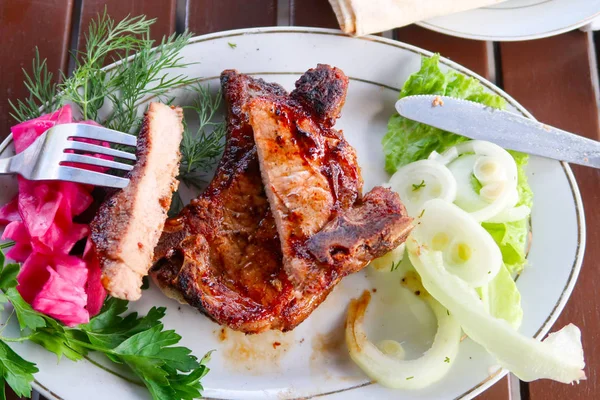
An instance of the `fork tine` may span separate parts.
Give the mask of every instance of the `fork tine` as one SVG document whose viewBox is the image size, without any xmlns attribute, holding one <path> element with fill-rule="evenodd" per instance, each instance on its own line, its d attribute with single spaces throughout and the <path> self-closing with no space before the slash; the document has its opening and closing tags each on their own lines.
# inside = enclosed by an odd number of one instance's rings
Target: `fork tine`
<svg viewBox="0 0 600 400">
<path fill-rule="evenodd" d="M 133 169 L 133 165 L 126 164 L 95 157 L 70 153 L 63 153 L 63 161 L 91 165 L 116 169 L 127 171 L 131 171 Z"/>
<path fill-rule="evenodd" d="M 107 174 L 66 166 L 59 166 L 57 170 L 58 174 L 56 179 L 98 186 L 117 188 L 125 188 L 129 183 L 129 179 L 114 176 Z"/>
<path fill-rule="evenodd" d="M 137 137 L 133 135 L 128 134 L 102 127 L 85 124 L 76 124 L 76 128 L 70 136 L 70 137 L 74 137 L 92 139 L 118 144 L 126 145 L 135 147 L 137 144 Z"/>
<path fill-rule="evenodd" d="M 68 141 L 66 147 L 68 149 L 77 150 L 92 153 L 102 154 L 134 161 L 136 160 L 136 156 L 134 154 L 123 151 L 118 150 L 107 147 L 96 145 L 83 142 L 73 141 Z"/>
</svg>

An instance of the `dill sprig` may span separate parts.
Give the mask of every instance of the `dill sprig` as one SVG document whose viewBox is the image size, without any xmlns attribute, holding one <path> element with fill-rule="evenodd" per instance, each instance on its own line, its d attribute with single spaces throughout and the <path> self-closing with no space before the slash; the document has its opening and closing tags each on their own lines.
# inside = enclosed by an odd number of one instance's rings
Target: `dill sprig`
<svg viewBox="0 0 600 400">
<path fill-rule="evenodd" d="M 37 117 L 55 110 L 60 107 L 59 100 L 56 95 L 57 91 L 57 86 L 53 79 L 54 77 L 52 73 L 48 71 L 46 59 L 41 60 L 37 46 L 35 52 L 35 56 L 32 62 L 32 68 L 29 74 L 23 67 L 24 80 L 24 84 L 28 90 L 29 94 L 28 98 L 24 100 L 17 100 L 16 104 L 9 99 L 9 103 L 14 112 L 10 114 L 14 119 L 20 122 Z"/>
<path fill-rule="evenodd" d="M 174 88 L 190 84 L 194 81 L 180 74 L 171 76 L 162 71 L 186 67 L 179 54 L 190 38 L 190 33 L 178 36 L 174 34 L 168 37 L 164 37 L 158 47 L 152 48 L 152 41 L 147 41 L 130 62 L 120 64 L 115 71 L 115 86 L 120 92 L 113 92 L 108 95 L 114 107 L 114 111 L 104 124 L 110 128 L 123 131 L 122 127 L 130 127 L 130 131 L 137 132 L 140 119 L 138 112 L 138 101 L 147 96 L 154 96 L 161 97 Z"/>
<path fill-rule="evenodd" d="M 190 88 L 197 95 L 193 105 L 184 108 L 198 115 L 198 128 L 192 131 L 186 123 L 180 148 L 181 154 L 180 172 L 178 179 L 187 186 L 201 191 L 206 183 L 206 174 L 211 170 L 222 153 L 225 145 L 225 136 L 226 132 L 225 121 L 216 117 L 222 101 L 222 96 L 220 90 L 215 97 L 212 97 L 208 86 L 198 84 Z M 179 193 L 175 191 L 169 212 L 169 216 L 173 216 L 180 212 L 184 205 Z"/>
<path fill-rule="evenodd" d="M 204 174 L 213 167 L 216 160 L 222 153 L 224 146 L 224 140 L 226 129 L 223 121 L 215 121 L 216 116 L 222 101 L 222 97 L 220 92 L 213 98 L 208 87 L 198 84 L 191 89 L 198 94 L 193 105 L 185 108 L 192 110 L 197 114 L 199 121 L 199 127 L 195 132 L 191 131 L 186 125 L 181 146 L 181 151 L 182 157 L 180 171 L 180 178 L 186 185 L 200 188 L 204 182 L 202 179 Z"/>
<path fill-rule="evenodd" d="M 181 49 L 188 43 L 191 34 L 165 36 L 157 47 L 153 47 L 155 43 L 150 37 L 150 28 L 155 21 L 144 16 L 128 17 L 117 23 L 105 12 L 90 23 L 89 30 L 85 37 L 85 49 L 73 54 L 76 64 L 71 76 L 61 75 L 61 83 L 55 84 L 53 74 L 48 71 L 46 60 L 41 60 L 37 49 L 30 73 L 24 70 L 25 84 L 30 94 L 27 99 L 12 103 L 13 117 L 21 122 L 56 110 L 65 104 L 72 104 L 79 110 L 82 119 L 91 119 L 104 126 L 123 132 L 137 134 L 143 114 L 140 104 L 152 96 L 168 103 L 167 92 L 175 88 L 191 85 L 195 80 L 175 71 L 187 65 L 180 54 Z M 198 115 L 199 127 L 194 133 L 186 127 L 181 146 L 182 159 L 179 179 L 188 186 L 200 189 L 205 185 L 205 174 L 211 169 L 223 150 L 225 131 L 224 123 L 215 121 L 221 102 L 220 93 L 213 99 L 208 88 L 198 84 L 191 88 L 197 96 L 193 106 L 185 107 Z M 181 199 L 177 193 L 173 203 L 172 211 L 176 211 L 182 207 Z M 116 61 L 115 66 L 109 70 L 102 69 L 107 63 Z"/>
<path fill-rule="evenodd" d="M 182 75 L 169 75 L 169 70 L 185 67 L 179 52 L 189 40 L 191 34 L 172 35 L 163 39 L 159 46 L 153 48 L 154 42 L 150 37 L 150 28 L 156 19 L 148 19 L 144 16 L 127 17 L 119 22 L 112 20 L 105 11 L 90 23 L 89 30 L 85 36 L 86 44 L 84 50 L 74 53 L 76 64 L 72 76 L 61 75 L 61 84 L 53 84 L 53 76 L 47 69 L 46 60 L 41 61 L 37 50 L 31 73 L 25 72 L 25 84 L 30 94 L 29 98 L 12 105 L 14 112 L 12 116 L 20 122 L 54 111 L 64 104 L 71 103 L 79 109 L 82 119 L 90 119 L 116 130 L 133 133 L 137 131 L 141 116 L 138 112 L 138 106 L 143 99 L 153 96 L 163 96 L 169 89 L 190 84 L 194 81 Z M 109 70 L 102 69 L 108 61 L 117 61 L 117 65 Z"/>
</svg>

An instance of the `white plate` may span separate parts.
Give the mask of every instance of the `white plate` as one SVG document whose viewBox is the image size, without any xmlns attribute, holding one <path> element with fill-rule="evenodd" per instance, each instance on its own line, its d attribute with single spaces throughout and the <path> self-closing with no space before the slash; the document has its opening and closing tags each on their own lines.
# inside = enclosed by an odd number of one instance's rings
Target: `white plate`
<svg viewBox="0 0 600 400">
<path fill-rule="evenodd" d="M 417 304 L 411 309 L 400 302 L 410 297 L 401 287 L 399 274 L 379 274 L 367 268 L 344 280 L 315 312 L 295 330 L 286 334 L 272 332 L 251 336 L 226 331 L 190 307 L 182 306 L 166 298 L 155 288 L 146 291 L 141 301 L 131 306 L 144 313 L 152 305 L 167 305 L 166 327 L 175 329 L 183 336 L 182 343 L 199 356 L 212 349 L 217 349 L 210 364 L 211 371 L 203 381 L 205 397 L 213 398 L 266 399 L 310 398 L 327 394 L 333 398 L 348 399 L 378 398 L 411 399 L 470 398 L 483 391 L 506 374 L 482 348 L 469 340 L 462 341 L 459 357 L 447 377 L 437 384 L 418 392 L 393 391 L 371 383 L 349 358 L 343 340 L 343 323 L 350 298 L 357 296 L 365 289 L 377 288 L 367 316 L 369 334 L 375 339 L 391 338 L 410 343 L 409 350 L 414 354 L 426 348 L 434 335 L 434 321 L 427 307 Z M 218 77 L 222 69 L 231 68 L 283 84 L 289 90 L 302 72 L 321 62 L 341 67 L 350 78 L 349 90 L 342 117 L 337 125 L 357 151 L 367 190 L 387 180 L 380 143 L 400 89 L 409 74 L 419 69 L 421 57 L 430 53 L 408 45 L 378 37 L 350 38 L 332 30 L 301 28 L 265 28 L 218 33 L 196 38 L 182 52 L 185 62 L 199 62 L 182 71 L 217 89 Z M 519 278 L 517 283 L 521 292 L 525 317 L 521 332 L 539 338 L 547 333 L 566 303 L 578 275 L 583 254 L 585 235 L 583 212 L 577 186 L 568 165 L 532 156 L 527 172 L 536 198 L 532 217 L 534 237 L 530 258 L 531 264 Z M 13 346 L 21 355 L 38 364 L 35 387 L 50 398 L 97 400 L 111 398 L 122 400 L 143 399 L 149 397 L 145 390 L 87 361 L 74 363 L 64 359 L 57 364 L 55 356 L 33 344 L 26 343 Z M 16 191 L 14 177 L 1 177 L 0 202 L 7 202 Z M 481 80 L 488 89 L 506 98 L 512 109 L 530 117 L 526 110 L 489 82 Z M 481 78 L 457 64 L 442 59 L 443 67 Z M 189 94 L 179 90 L 175 103 L 190 103 Z M 6 334 L 17 335 L 17 327 L 10 323 Z M 7 140 L 4 156 L 13 146 Z M 232 49 L 227 42 L 235 43 L 237 47 Z M 273 342 L 281 342 L 275 349 Z"/>
<path fill-rule="evenodd" d="M 541 38 L 555 35 L 581 27 L 600 15 L 600 0 L 511 0 L 495 5 L 439 17 L 416 23 L 426 28 L 446 34 L 471 39 L 497 41 L 515 41 Z"/>
</svg>

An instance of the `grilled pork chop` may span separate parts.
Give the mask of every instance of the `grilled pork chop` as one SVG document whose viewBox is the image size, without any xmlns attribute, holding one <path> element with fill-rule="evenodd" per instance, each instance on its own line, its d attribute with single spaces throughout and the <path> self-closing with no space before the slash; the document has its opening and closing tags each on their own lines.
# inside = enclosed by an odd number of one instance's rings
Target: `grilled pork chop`
<svg viewBox="0 0 600 400">
<path fill-rule="evenodd" d="M 213 180 L 207 189 L 174 219 L 168 221 L 155 253 L 156 264 L 150 275 L 166 293 L 196 307 L 221 324 L 249 333 L 270 329 L 291 330 L 305 319 L 327 296 L 341 278 L 364 267 L 368 262 L 399 245 L 411 229 L 410 219 L 396 194 L 384 188 L 376 188 L 363 197 L 361 193 L 362 181 L 354 150 L 333 126 L 344 103 L 348 80 L 339 69 L 321 65 L 302 75 L 291 95 L 281 87 L 231 71 L 224 71 L 221 80 L 228 107 L 228 132 L 226 149 Z"/>
<path fill-rule="evenodd" d="M 179 146 L 182 139 L 183 128 L 182 121 L 183 114 L 181 108 L 174 108 L 158 103 L 151 103 L 144 118 L 137 145 L 137 161 L 133 169 L 129 174 L 130 182 L 127 187 L 115 193 L 104 201 L 91 224 L 91 239 L 102 269 L 102 283 L 111 296 L 129 300 L 138 300 L 141 295 L 142 278 L 146 275 L 152 264 L 153 250 L 160 238 L 171 202 L 172 194 L 178 187 L 177 177 L 180 159 Z"/>
</svg>

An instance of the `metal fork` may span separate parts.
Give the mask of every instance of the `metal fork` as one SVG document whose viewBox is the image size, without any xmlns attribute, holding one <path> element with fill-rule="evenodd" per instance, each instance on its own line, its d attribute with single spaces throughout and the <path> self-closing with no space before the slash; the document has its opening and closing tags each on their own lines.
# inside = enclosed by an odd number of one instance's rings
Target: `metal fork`
<svg viewBox="0 0 600 400">
<path fill-rule="evenodd" d="M 134 165 L 93 157 L 93 154 L 105 155 L 132 161 L 136 161 L 136 156 L 131 153 L 99 145 L 78 141 L 76 139 L 91 139 L 104 142 L 129 146 L 136 146 L 137 140 L 135 136 L 101 127 L 84 124 L 71 123 L 58 125 L 49 129 L 39 137 L 24 151 L 12 157 L 0 159 L 0 174 L 19 174 L 30 180 L 61 180 L 106 187 L 125 188 L 130 180 L 107 173 L 96 172 L 73 166 L 64 165 L 65 162 L 85 165 L 103 167 L 113 170 L 131 171 Z M 65 152 L 69 150 L 75 152 Z"/>
</svg>

